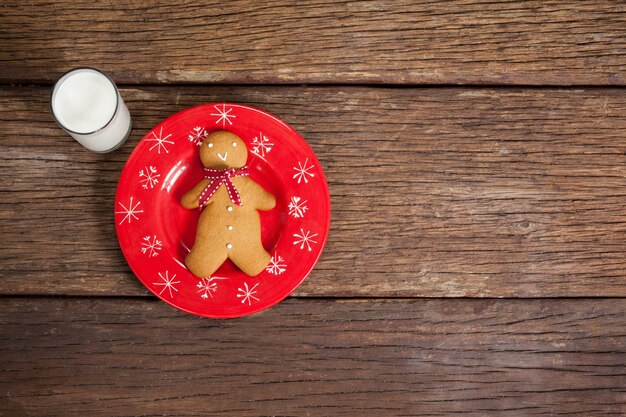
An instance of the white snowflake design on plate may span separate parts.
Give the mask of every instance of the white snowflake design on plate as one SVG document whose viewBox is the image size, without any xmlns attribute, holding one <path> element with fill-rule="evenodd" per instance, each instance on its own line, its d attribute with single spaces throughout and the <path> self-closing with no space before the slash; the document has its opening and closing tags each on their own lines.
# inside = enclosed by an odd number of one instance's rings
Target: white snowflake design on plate
<svg viewBox="0 0 626 417">
<path fill-rule="evenodd" d="M 205 129 L 199 126 L 193 128 L 188 136 L 188 140 L 198 146 L 201 146 L 208 133 Z"/>
<path fill-rule="evenodd" d="M 308 159 L 307 157 L 303 163 L 298 161 L 298 167 L 294 166 L 293 169 L 297 172 L 293 176 L 294 179 L 297 179 L 297 183 L 300 184 L 302 180 L 304 183 L 308 183 L 309 180 L 308 177 L 313 177 L 316 175 L 310 172 L 309 171 L 315 167 L 312 165 L 308 165 Z"/>
<path fill-rule="evenodd" d="M 222 127 L 223 129 L 226 125 L 227 122 L 231 126 L 234 123 L 229 118 L 236 118 L 236 115 L 230 114 L 233 109 L 231 108 L 226 109 L 226 105 L 222 103 L 222 109 L 219 108 L 219 105 L 215 105 L 213 106 L 218 113 L 211 113 L 210 116 L 219 116 L 215 123 L 216 125 L 222 122 Z"/>
<path fill-rule="evenodd" d="M 293 196 L 288 206 L 288 211 L 289 215 L 291 215 L 295 218 L 303 218 L 305 213 L 308 209 L 307 205 L 306 207 L 307 200 L 302 200 L 301 197 Z"/>
<path fill-rule="evenodd" d="M 179 292 L 175 285 L 180 283 L 180 281 L 174 281 L 176 274 L 169 278 L 169 273 L 166 269 L 164 276 L 160 271 L 158 274 L 159 278 L 161 278 L 162 282 L 154 282 L 153 285 L 160 286 L 164 286 L 159 293 L 161 296 L 166 289 L 169 291 L 170 298 L 173 298 L 174 293 L 171 291 Z"/>
<path fill-rule="evenodd" d="M 262 157 L 264 157 L 266 153 L 269 153 L 274 145 L 274 143 L 266 136 L 261 132 L 259 132 L 259 135 L 253 138 L 251 145 L 253 146 L 252 152 Z"/>
<path fill-rule="evenodd" d="M 244 282 L 244 288 L 237 288 L 237 298 L 242 298 L 241 303 L 243 304 L 247 302 L 251 306 L 252 300 L 259 301 L 259 299 L 253 295 L 258 292 L 254 289 L 260 284 L 256 283 L 253 287 L 249 288 L 247 283 Z"/>
<path fill-rule="evenodd" d="M 173 135 L 170 133 L 163 137 L 163 128 L 161 127 L 158 136 L 155 132 L 151 132 L 153 137 L 147 139 L 148 142 L 154 142 L 156 143 L 149 148 L 150 152 L 151 151 L 156 148 L 159 155 L 162 149 L 166 154 L 170 152 L 169 151 L 166 145 L 171 145 L 175 143 L 171 140 L 167 140 Z"/>
<path fill-rule="evenodd" d="M 287 266 L 284 259 L 276 253 L 272 257 L 266 269 L 267 272 L 275 275 L 279 275 L 285 272 Z"/>
<path fill-rule="evenodd" d="M 123 224 L 127 219 L 129 224 L 134 220 L 138 220 L 137 214 L 143 213 L 143 210 L 140 210 L 139 207 L 141 203 L 140 201 L 137 201 L 135 205 L 133 202 L 133 197 L 131 196 L 129 201 L 128 206 L 126 206 L 120 202 L 117 203 L 122 207 L 122 211 L 116 211 L 115 214 L 123 214 L 124 216 L 122 220 L 120 221 L 119 225 Z"/>
<path fill-rule="evenodd" d="M 200 296 L 204 299 L 213 298 L 213 293 L 217 292 L 217 284 L 214 280 L 221 280 L 227 278 L 213 277 L 207 278 L 202 278 L 197 284 L 198 291 L 197 292 L 201 294 Z"/>
<path fill-rule="evenodd" d="M 312 239 L 319 235 L 317 234 L 313 234 L 309 231 L 304 231 L 301 227 L 300 231 L 300 235 L 296 233 L 292 236 L 297 239 L 292 243 L 296 245 L 300 244 L 300 249 L 302 250 L 306 247 L 310 252 L 312 249 L 311 244 L 315 244 L 318 242 Z"/>
<path fill-rule="evenodd" d="M 143 242 L 141 244 L 141 252 L 148 255 L 148 257 L 154 257 L 158 256 L 158 252 L 162 250 L 162 242 L 157 239 L 156 235 L 150 236 L 148 235 L 143 238 Z"/>
<path fill-rule="evenodd" d="M 144 169 L 140 170 L 139 175 L 141 184 L 144 189 L 149 189 L 147 188 L 153 189 L 156 183 L 158 185 L 160 175 L 157 171 L 156 167 L 152 166 L 145 166 Z"/>
</svg>

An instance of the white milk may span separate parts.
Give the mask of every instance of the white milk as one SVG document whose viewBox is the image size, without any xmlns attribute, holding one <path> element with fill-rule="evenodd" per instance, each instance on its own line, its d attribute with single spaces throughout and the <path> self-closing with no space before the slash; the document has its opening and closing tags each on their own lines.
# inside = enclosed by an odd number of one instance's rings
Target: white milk
<svg viewBox="0 0 626 417">
<path fill-rule="evenodd" d="M 52 110 L 58 124 L 69 134 L 85 147 L 96 152 L 107 152 L 115 149 L 122 145 L 129 136 L 131 128 L 130 114 L 115 85 L 108 77 L 96 70 L 87 68 L 81 68 L 69 72 L 60 78 L 54 88 L 51 101 Z"/>
</svg>

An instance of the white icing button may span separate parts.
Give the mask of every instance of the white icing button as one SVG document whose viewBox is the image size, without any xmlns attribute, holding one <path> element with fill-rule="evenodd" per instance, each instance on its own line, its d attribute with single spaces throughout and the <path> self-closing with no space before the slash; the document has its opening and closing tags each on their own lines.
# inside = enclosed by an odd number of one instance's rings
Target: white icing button
<svg viewBox="0 0 626 417">
<path fill-rule="evenodd" d="M 228 225 L 227 228 L 228 230 L 232 231 L 233 230 L 233 226 L 232 225 Z"/>
<path fill-rule="evenodd" d="M 208 143 L 208 147 L 211 148 L 213 147 L 213 144 L 212 143 Z"/>
<path fill-rule="evenodd" d="M 233 245 L 231 243 L 227 243 L 226 247 L 228 248 L 226 249 L 232 249 Z"/>
<path fill-rule="evenodd" d="M 227 206 L 227 211 L 232 212 L 233 211 L 233 207 L 231 206 Z"/>
</svg>

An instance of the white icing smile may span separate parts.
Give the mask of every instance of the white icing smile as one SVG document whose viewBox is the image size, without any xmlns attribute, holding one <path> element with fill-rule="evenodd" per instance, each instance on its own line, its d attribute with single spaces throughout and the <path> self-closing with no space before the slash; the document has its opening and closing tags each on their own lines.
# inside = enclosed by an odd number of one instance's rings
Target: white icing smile
<svg viewBox="0 0 626 417">
<path fill-rule="evenodd" d="M 225 153 L 223 157 L 221 153 L 217 153 L 218 158 L 222 160 L 223 161 L 225 161 L 227 157 L 228 152 L 225 152 Z"/>
</svg>

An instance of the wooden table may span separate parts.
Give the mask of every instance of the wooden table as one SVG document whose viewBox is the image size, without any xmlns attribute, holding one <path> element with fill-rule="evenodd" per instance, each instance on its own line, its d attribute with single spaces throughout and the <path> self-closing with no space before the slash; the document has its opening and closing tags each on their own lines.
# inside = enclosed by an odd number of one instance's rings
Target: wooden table
<svg viewBox="0 0 626 417">
<path fill-rule="evenodd" d="M 0 416 L 398 416 L 421 415 L 589 416 L 626 414 L 626 3 L 615 1 L 509 2 L 462 0 L 447 2 L 206 2 L 182 1 L 177 5 L 130 0 L 103 2 L 61 0 L 52 4 L 7 0 L 0 4 L 0 295 Z M 235 320 L 210 320 L 186 315 L 153 298 L 131 273 L 118 247 L 114 231 L 113 200 L 120 171 L 137 141 L 157 122 L 183 108 L 210 101 L 232 101 L 258 106 L 279 116 L 299 130 L 318 155 L 328 178 L 333 207 L 330 237 L 321 261 L 308 279 L 287 301 L 261 314 Z M 107 155 L 90 154 L 54 125 L 48 106 L 51 84 L 65 71 L 76 66 L 94 66 L 110 74 L 120 86 L 135 123 L 132 137 L 122 149 Z"/>
</svg>

